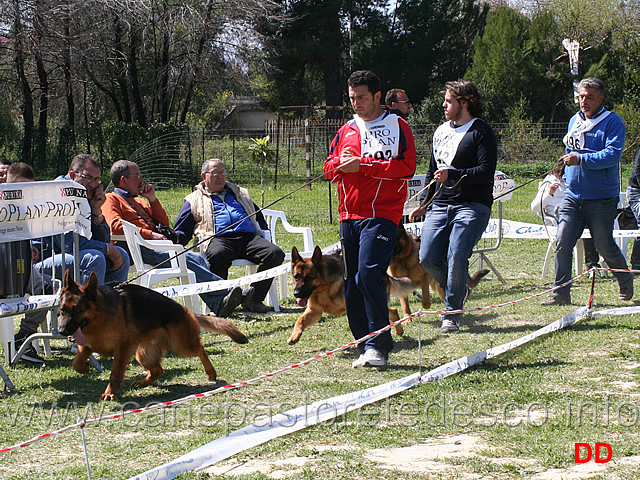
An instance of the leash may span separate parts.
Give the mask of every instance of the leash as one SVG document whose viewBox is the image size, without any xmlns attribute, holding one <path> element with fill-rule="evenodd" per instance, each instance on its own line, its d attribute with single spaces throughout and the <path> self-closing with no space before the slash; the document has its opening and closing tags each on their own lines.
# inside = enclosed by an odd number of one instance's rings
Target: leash
<svg viewBox="0 0 640 480">
<path fill-rule="evenodd" d="M 282 196 L 270 203 L 258 209 L 226 227 L 215 233 L 203 238 L 189 247 L 185 247 L 183 251 L 176 253 L 174 257 L 171 257 L 153 266 L 147 270 L 120 284 L 121 285 L 125 285 L 135 281 L 147 273 L 162 266 L 171 261 L 172 258 L 176 258 L 181 255 L 185 255 L 187 252 L 192 250 L 204 243 L 209 241 L 214 238 L 250 218 L 255 216 L 262 211 L 291 196 L 303 188 L 311 186 L 312 183 L 322 178 L 327 174 L 336 170 L 340 167 L 338 166 L 307 181 L 298 187 Z"/>
</svg>

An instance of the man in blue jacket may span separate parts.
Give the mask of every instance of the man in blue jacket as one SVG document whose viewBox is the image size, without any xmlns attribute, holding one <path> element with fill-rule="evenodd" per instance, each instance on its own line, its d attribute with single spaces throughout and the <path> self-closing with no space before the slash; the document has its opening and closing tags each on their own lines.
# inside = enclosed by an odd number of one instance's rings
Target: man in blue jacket
<svg viewBox="0 0 640 480">
<path fill-rule="evenodd" d="M 603 108 L 605 88 L 601 79 L 590 77 L 582 80 L 579 85 L 580 111 L 569 121 L 568 132 L 564 138 L 566 153 L 562 158 L 566 166 L 564 174 L 567 192 L 558 210 L 559 220 L 555 261 L 555 286 L 559 286 L 571 279 L 572 252 L 585 227 L 590 229 L 596 249 L 612 269 L 627 269 L 627 263 L 612 235 L 614 220 L 616 216 L 620 189 L 620 162 L 625 140 L 625 126 L 623 120 L 616 114 Z M 630 301 L 633 296 L 633 275 L 628 272 L 614 272 L 619 285 L 619 300 Z M 565 305 L 571 303 L 570 284 L 554 291 L 553 296 L 541 303 L 544 305 Z"/>
</svg>

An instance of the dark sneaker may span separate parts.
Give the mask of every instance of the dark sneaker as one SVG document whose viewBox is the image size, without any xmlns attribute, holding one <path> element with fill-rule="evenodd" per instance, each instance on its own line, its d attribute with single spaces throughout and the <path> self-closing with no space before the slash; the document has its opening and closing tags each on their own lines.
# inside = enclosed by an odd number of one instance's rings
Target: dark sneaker
<svg viewBox="0 0 640 480">
<path fill-rule="evenodd" d="M 624 301 L 628 301 L 632 300 L 633 294 L 634 292 L 633 283 L 630 283 L 628 286 L 624 287 L 620 287 L 619 294 L 619 300 Z"/>
<path fill-rule="evenodd" d="M 243 303 L 247 301 L 248 300 L 252 299 L 255 293 L 255 289 L 253 286 L 249 286 L 242 289 L 242 301 Z"/>
<path fill-rule="evenodd" d="M 441 333 L 458 333 L 459 331 L 459 322 L 448 319 L 443 319 L 442 322 L 441 329 Z"/>
<path fill-rule="evenodd" d="M 262 302 L 258 302 L 252 298 L 244 301 L 242 304 L 243 309 L 255 313 L 265 313 L 269 312 L 273 309 Z"/>
<path fill-rule="evenodd" d="M 224 297 L 219 306 L 217 314 L 218 317 L 226 317 L 230 316 L 236 307 L 241 304 L 242 300 L 242 290 L 240 286 L 236 286 Z"/>
<path fill-rule="evenodd" d="M 21 357 L 21 359 L 26 361 L 29 362 L 39 364 L 44 364 L 45 360 L 40 356 L 32 346 L 29 346 L 26 351 L 25 351 Z"/>
<path fill-rule="evenodd" d="M 560 305 L 570 305 L 572 301 L 568 298 L 561 297 L 557 296 L 554 296 L 550 298 L 541 302 L 541 305 L 547 306 Z"/>
</svg>

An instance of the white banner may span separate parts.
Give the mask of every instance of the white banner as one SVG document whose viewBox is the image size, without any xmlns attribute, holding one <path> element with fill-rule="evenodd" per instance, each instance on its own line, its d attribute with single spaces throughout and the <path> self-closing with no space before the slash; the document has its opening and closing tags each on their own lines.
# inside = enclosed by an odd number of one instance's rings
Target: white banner
<svg viewBox="0 0 640 480">
<path fill-rule="evenodd" d="M 528 223 L 502 219 L 502 238 L 523 239 L 544 239 L 555 238 L 557 227 L 538 224 Z M 481 238 L 497 238 L 499 222 L 497 218 L 491 218 Z M 640 230 L 613 230 L 613 239 L 632 238 L 640 237 Z M 406 230 L 420 237 L 422 229 L 423 222 L 405 223 L 404 225 Z M 588 229 L 585 229 L 581 238 L 590 238 L 590 233 Z"/>
<path fill-rule="evenodd" d="M 86 189 L 81 185 L 70 180 L 57 180 L 44 182 L 4 183 L 0 185 L 0 243 L 44 237 L 74 231 L 87 238 L 91 238 L 91 211 L 87 198 Z"/>
<path fill-rule="evenodd" d="M 418 384 L 434 381 L 457 373 L 477 364 L 520 346 L 538 337 L 566 327 L 580 320 L 589 314 L 587 307 L 583 307 L 546 326 L 513 341 L 447 363 L 421 376 L 417 373 L 377 386 L 304 405 L 277 415 L 265 418 L 260 425 L 254 424 L 235 431 L 227 436 L 219 438 L 175 460 L 137 475 L 128 480 L 170 480 L 182 473 L 209 466 L 255 446 L 262 444 L 270 440 L 337 417 L 399 393 Z"/>
<path fill-rule="evenodd" d="M 48 309 L 58 304 L 59 300 L 59 295 L 39 295 L 41 296 L 32 295 L 27 298 L 19 299 L 0 299 L 0 316 L 17 315 L 37 310 Z"/>
</svg>

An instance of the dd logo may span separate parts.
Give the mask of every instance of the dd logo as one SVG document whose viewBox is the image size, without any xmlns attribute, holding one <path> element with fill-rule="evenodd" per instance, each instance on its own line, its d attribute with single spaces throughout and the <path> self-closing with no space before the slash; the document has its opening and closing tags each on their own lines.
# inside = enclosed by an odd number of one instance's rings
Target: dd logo
<svg viewBox="0 0 640 480">
<path fill-rule="evenodd" d="M 611 446 L 607 443 L 600 443 L 596 442 L 593 449 L 588 443 L 574 443 L 575 452 L 574 463 L 586 463 L 590 461 L 593 455 L 595 463 L 607 463 L 611 460 L 613 452 Z M 601 449 L 606 449 L 607 453 L 605 458 L 601 457 L 600 454 Z M 581 449 L 586 449 L 587 454 L 585 458 L 581 458 Z"/>
</svg>

